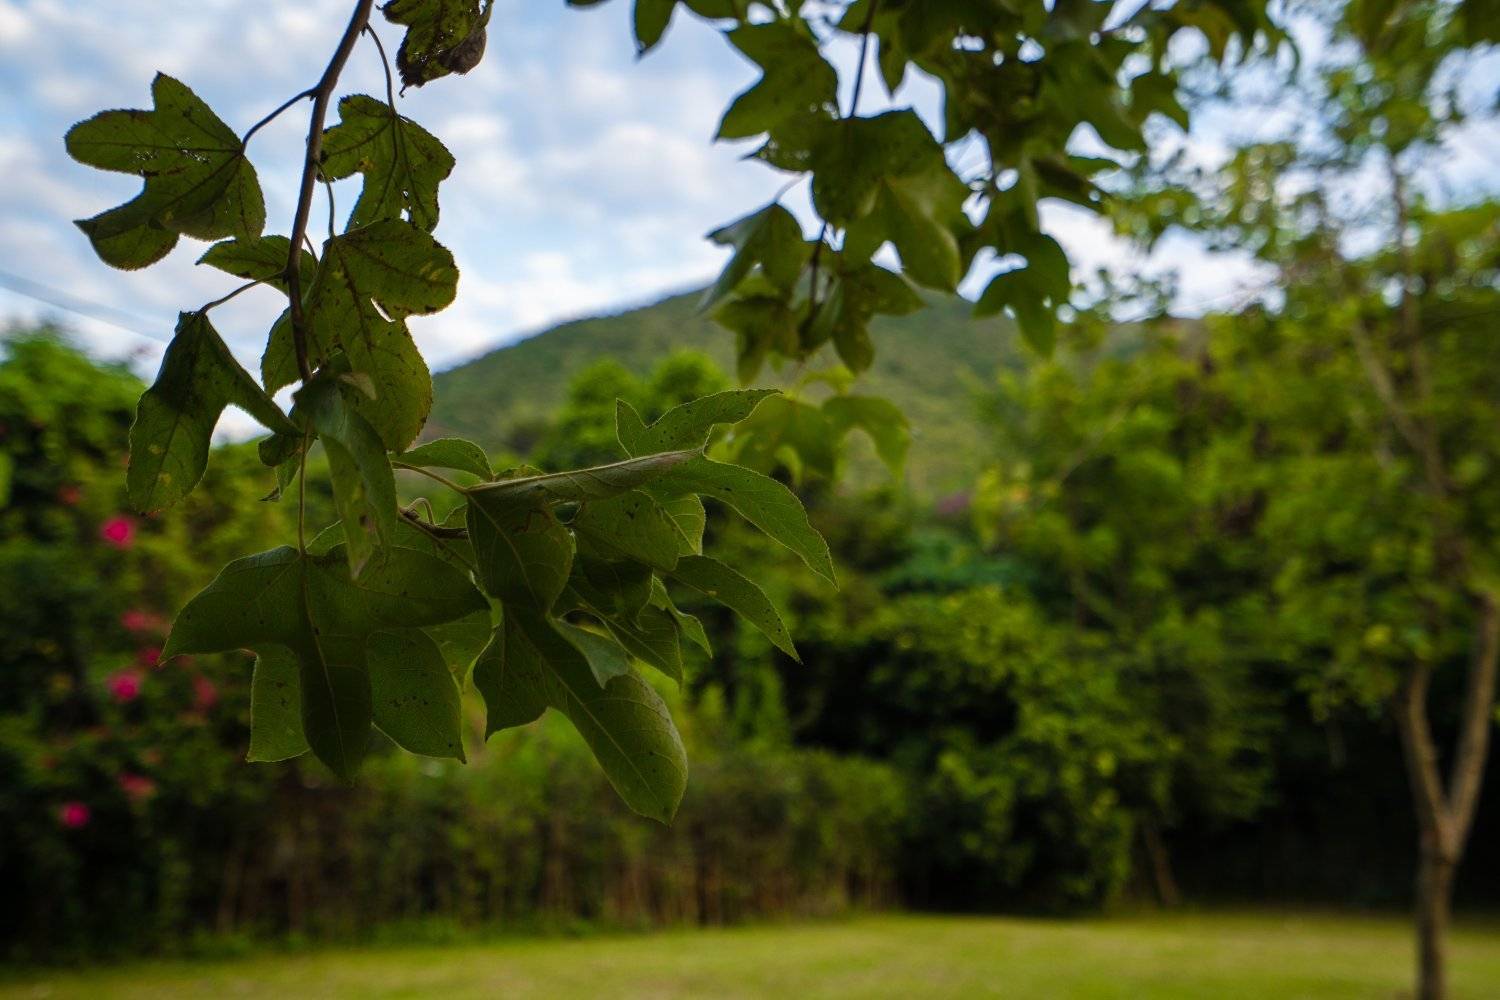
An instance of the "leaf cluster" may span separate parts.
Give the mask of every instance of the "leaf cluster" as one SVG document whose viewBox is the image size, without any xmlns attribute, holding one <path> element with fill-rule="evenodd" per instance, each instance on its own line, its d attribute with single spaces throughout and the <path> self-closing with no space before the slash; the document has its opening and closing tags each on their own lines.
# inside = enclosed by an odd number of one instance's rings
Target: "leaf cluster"
<svg viewBox="0 0 1500 1000">
<path fill-rule="evenodd" d="M 431 234 L 439 219 L 438 192 L 455 164 L 441 141 L 398 112 L 391 78 L 385 99 L 351 94 L 337 103 L 339 122 L 323 127 L 344 59 L 369 26 L 370 1 L 362 0 L 322 80 L 271 115 L 314 98 L 302 197 L 289 235 L 267 235 L 260 189 L 245 150 L 267 118 L 240 137 L 182 83 L 162 75 L 155 80 L 153 110 L 107 111 L 71 129 L 67 148 L 82 163 L 141 175 L 143 194 L 125 205 L 79 223 L 106 264 L 143 267 L 165 256 L 181 234 L 213 241 L 199 263 L 287 294 L 288 307 L 270 322 L 259 381 L 240 365 L 212 324 L 209 313 L 239 292 L 182 314 L 156 381 L 141 398 L 130 437 L 129 500 L 141 512 L 161 511 L 186 497 L 205 475 L 214 427 L 225 406 L 238 405 L 271 432 L 259 445 L 260 460 L 275 473 L 271 501 L 297 482 L 298 536 L 292 544 L 236 559 L 179 613 L 162 655 L 249 649 L 258 654 L 253 682 L 251 760 L 281 760 L 310 751 L 342 777 L 352 777 L 370 745 L 372 726 L 412 753 L 464 759 L 459 692 L 470 676 L 488 705 L 488 733 L 534 721 L 549 707 L 571 719 L 628 805 L 642 814 L 667 822 L 681 800 L 687 776 L 686 752 L 665 704 L 636 664 L 683 680 L 683 639 L 709 650 L 703 626 L 673 602 L 672 588 L 712 598 L 742 616 L 791 657 L 797 652 L 777 611 L 754 582 L 703 552 L 706 496 L 730 507 L 833 581 L 829 551 L 790 489 L 753 469 L 711 460 L 703 453 L 713 427 L 749 419 L 767 391 L 720 393 L 685 403 L 648 425 L 624 402 L 618 412 L 619 462 L 559 472 L 519 469 L 496 474 L 480 446 L 454 438 L 416 443 L 432 406 L 431 377 L 405 321 L 440 311 L 455 299 L 459 274 L 451 254 Z M 408 87 L 471 69 L 481 57 L 491 5 L 463 0 L 392 0 L 383 14 L 406 30 L 396 67 Z M 360 175 L 363 188 L 345 224 L 315 249 L 305 235 L 309 199 L 317 184 Z M 305 520 L 309 452 L 323 453 L 337 523 L 309 538 Z M 422 474 L 453 494 L 452 517 L 437 523 L 431 504 L 398 501 L 397 470 Z M 294 385 L 289 412 L 271 394 Z"/>
</svg>

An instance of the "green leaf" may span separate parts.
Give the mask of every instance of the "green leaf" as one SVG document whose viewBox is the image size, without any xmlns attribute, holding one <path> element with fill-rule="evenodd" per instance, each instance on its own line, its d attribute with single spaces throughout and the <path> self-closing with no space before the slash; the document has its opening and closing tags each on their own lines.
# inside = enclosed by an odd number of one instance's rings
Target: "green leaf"
<svg viewBox="0 0 1500 1000">
<path fill-rule="evenodd" d="M 251 238 L 234 238 L 213 245 L 199 258 L 198 263 L 214 267 L 229 274 L 249 280 L 261 281 L 285 293 L 287 287 L 285 272 L 289 255 L 289 240 L 285 236 L 271 235 Z M 299 258 L 302 288 L 310 288 L 316 276 L 317 260 L 311 253 L 303 250 Z"/>
<path fill-rule="evenodd" d="M 778 389 L 750 389 L 719 392 L 673 407 L 647 427 L 627 401 L 617 399 L 616 408 L 617 438 L 630 456 L 642 456 L 660 452 L 698 451 L 704 447 L 714 426 L 722 424 L 735 424 L 749 417 L 764 398 L 778 394 Z"/>
<path fill-rule="evenodd" d="M 437 645 L 448 669 L 461 686 L 464 682 L 470 669 L 489 641 L 493 627 L 492 614 L 487 610 L 456 621 L 428 627 L 423 630 Z"/>
<path fill-rule="evenodd" d="M 651 580 L 652 586 L 651 602 L 654 606 L 667 612 L 675 621 L 680 632 L 685 635 L 708 656 L 713 656 L 711 643 L 701 622 L 696 616 L 680 610 L 672 600 L 665 587 L 654 575 Z"/>
<path fill-rule="evenodd" d="M 427 756 L 465 759 L 462 742 L 460 690 L 436 642 L 419 628 L 373 633 L 366 642 L 374 724 L 403 749 Z"/>
<path fill-rule="evenodd" d="M 955 230 L 968 225 L 962 209 L 970 191 L 953 172 L 925 125 L 909 110 L 842 122 L 815 153 L 814 199 L 833 224 L 846 226 L 845 256 L 865 263 L 886 241 L 894 244 L 909 275 L 923 285 L 953 292 L 961 275 L 962 258 Z M 853 172 L 846 186 L 838 176 L 844 169 Z"/>
<path fill-rule="evenodd" d="M 745 138 L 769 131 L 793 116 L 832 107 L 837 103 L 837 73 L 823 57 L 816 43 L 808 34 L 793 27 L 790 21 L 741 26 L 726 35 L 732 44 L 762 69 L 763 77 L 759 82 L 735 98 L 721 120 L 717 135 L 721 139 Z"/>
<path fill-rule="evenodd" d="M 654 667 L 678 683 L 683 682 L 683 663 L 680 642 L 680 631 L 675 620 L 657 607 L 649 606 L 640 609 L 632 620 L 611 612 L 612 595 L 599 591 L 585 575 L 575 572 L 560 600 L 559 608 L 564 611 L 582 611 L 592 616 L 634 657 Z"/>
<path fill-rule="evenodd" d="M 635 0 L 633 15 L 633 28 L 636 39 L 638 55 L 644 55 L 658 44 L 669 25 L 677 0 Z"/>
<path fill-rule="evenodd" d="M 875 354 L 874 344 L 869 334 L 867 316 L 846 305 L 834 325 L 833 338 L 835 348 L 841 360 L 856 375 L 869 369 L 873 363 Z"/>
<path fill-rule="evenodd" d="M 75 160 L 97 168 L 138 175 L 146 180 L 142 191 L 133 201 L 78 223 L 104 262 L 125 269 L 142 268 L 164 257 L 175 245 L 179 234 L 206 240 L 228 237 L 251 238 L 261 235 L 265 220 L 264 200 L 253 168 L 245 158 L 242 140 L 183 83 L 159 73 L 152 84 L 154 110 L 108 110 L 73 126 L 66 135 L 66 149 Z"/>
<path fill-rule="evenodd" d="M 690 494 L 673 496 L 654 486 L 646 486 L 645 491 L 651 494 L 658 504 L 672 520 L 680 535 L 679 554 L 701 554 L 706 526 L 706 512 L 700 499 L 695 495 Z"/>
<path fill-rule="evenodd" d="M 729 300 L 715 311 L 714 320 L 737 335 L 737 375 L 742 383 L 751 382 L 760 370 L 767 355 L 773 351 L 785 357 L 795 357 L 801 348 L 797 320 L 790 307 L 780 298 L 762 295 Z"/>
<path fill-rule="evenodd" d="M 383 445 L 373 428 L 348 405 L 335 382 L 319 379 L 305 386 L 296 396 L 299 407 L 305 410 L 327 453 L 335 507 L 343 525 L 352 575 L 358 577 L 377 548 L 394 543 L 398 514 L 393 471 Z"/>
<path fill-rule="evenodd" d="M 672 469 L 660 484 L 664 490 L 693 493 L 714 498 L 733 508 L 762 531 L 794 552 L 812 569 L 831 583 L 837 581 L 826 541 L 811 525 L 800 501 L 787 487 L 775 480 L 748 469 L 699 457 Z"/>
<path fill-rule="evenodd" d="M 631 559 L 655 569 L 668 570 L 676 565 L 683 539 L 676 522 L 647 494 L 639 489 L 613 497 L 584 504 L 570 525 L 582 542 L 601 555 Z"/>
<path fill-rule="evenodd" d="M 315 313 L 320 305 L 332 305 L 345 297 L 375 301 L 386 315 L 398 319 L 415 314 L 432 314 L 450 305 L 455 297 L 459 274 L 451 253 L 424 231 L 408 221 L 385 218 L 326 241 L 324 259 L 308 310 Z"/>
<path fill-rule="evenodd" d="M 450 73 L 467 73 L 480 62 L 486 45 L 486 29 L 494 0 L 487 0 L 481 8 L 480 0 L 391 0 L 381 8 L 388 21 L 409 27 L 397 53 L 397 67 L 404 86 L 419 86 Z"/>
<path fill-rule="evenodd" d="M 300 756 L 309 750 L 301 719 L 301 695 L 298 660 L 289 650 L 278 646 L 269 646 L 257 656 L 253 672 L 251 702 L 251 734 L 247 760 L 251 762 L 276 762 Z"/>
<path fill-rule="evenodd" d="M 402 220 L 383 220 L 329 240 L 304 306 L 308 324 L 309 363 L 318 368 L 342 351 L 354 371 L 368 375 L 375 398 L 352 404 L 376 429 L 389 451 L 403 451 L 421 430 L 431 406 L 431 376 L 403 321 L 407 315 L 433 313 L 453 302 L 459 275 L 451 254 L 424 231 Z M 273 391 L 298 379 L 290 320 L 285 316 L 274 326 L 262 367 L 266 387 Z"/>
<path fill-rule="evenodd" d="M 1047 303 L 1045 290 L 1039 286 L 1040 278 L 1028 267 L 1000 273 L 994 277 L 976 302 L 973 312 L 976 317 L 993 316 L 1006 307 L 1014 314 L 1024 339 L 1035 350 L 1044 356 L 1050 354 L 1055 344 L 1055 316 L 1053 308 Z"/>
<path fill-rule="evenodd" d="M 807 469 L 827 478 L 833 478 L 837 457 L 838 433 L 822 410 L 788 397 L 779 396 L 763 403 L 750 418 L 739 424 L 729 444 L 735 463 L 769 473 L 784 461 L 798 480 Z"/>
<path fill-rule="evenodd" d="M 844 119 L 829 125 L 814 151 L 813 201 L 820 215 L 834 226 L 845 227 L 874 210 L 883 183 L 892 179 L 913 179 L 937 172 L 949 171 L 940 146 L 915 111 L 907 109 L 884 112 L 875 116 Z"/>
<path fill-rule="evenodd" d="M 760 265 L 767 278 L 785 293 L 790 294 L 809 258 L 811 251 L 804 238 L 801 226 L 791 212 L 778 203 L 772 203 L 764 208 L 710 234 L 709 239 L 718 245 L 735 247 L 735 251 L 713 286 L 706 290 L 700 302 L 700 311 L 711 310 L 725 300 L 740 284 L 756 265 Z"/>
<path fill-rule="evenodd" d="M 684 557 L 670 575 L 673 580 L 693 589 L 731 609 L 760 631 L 778 648 L 800 662 L 800 657 L 779 614 L 761 588 L 737 571 L 717 560 L 701 556 Z"/>
<path fill-rule="evenodd" d="M 534 610 L 507 608 L 505 623 L 476 670 L 476 683 L 485 697 L 491 718 L 487 728 L 492 732 L 521 718 L 528 722 L 540 715 L 544 706 L 554 707 L 569 718 L 588 744 L 614 788 L 631 809 L 664 823 L 673 818 L 687 783 L 687 761 L 683 744 L 660 696 L 633 672 L 616 675 L 601 685 L 587 657 L 559 632 L 551 620 Z"/>
<path fill-rule="evenodd" d="M 340 180 L 361 172 L 364 177 L 363 187 L 349 219 L 348 228 L 357 228 L 384 219 L 399 219 L 404 215 L 411 223 L 429 232 L 438 224 L 438 186 L 453 171 L 454 158 L 438 139 L 383 101 L 364 95 L 345 96 L 339 103 L 340 123 L 324 132 L 320 170 L 329 180 Z"/>
<path fill-rule="evenodd" d="M 457 438 L 442 438 L 427 442 L 399 455 L 398 460 L 403 464 L 426 468 L 444 468 L 467 472 L 487 481 L 494 479 L 494 474 L 484 450 L 472 442 Z"/>
<path fill-rule="evenodd" d="M 875 445 L 877 454 L 895 477 L 900 476 L 911 441 L 910 427 L 905 415 L 900 409 L 888 400 L 876 397 L 850 395 L 829 397 L 821 407 L 840 437 L 855 429 L 863 430 Z"/>
<path fill-rule="evenodd" d="M 165 354 L 156 382 L 142 395 L 130 434 L 130 462 L 127 475 L 127 490 L 132 507 L 144 513 L 172 505 L 192 491 L 205 472 L 212 433 L 225 406 L 236 404 L 273 431 L 298 434 L 296 427 L 235 360 L 204 313 L 182 313 L 175 334 Z"/>
<path fill-rule="evenodd" d="M 578 502 L 607 499 L 657 480 L 676 467 L 697 457 L 701 453 L 696 448 L 640 456 L 601 466 L 555 473 L 524 476 L 473 486 L 466 491 L 471 497 L 480 496 L 490 502 L 503 502 L 531 507 L 558 502 Z"/>
<path fill-rule="evenodd" d="M 628 676 L 631 672 L 629 653 L 617 642 L 608 636 L 570 624 L 558 621 L 554 623 L 559 633 L 571 643 L 587 660 L 597 682 L 605 686 L 613 677 Z"/>
<path fill-rule="evenodd" d="M 530 648 L 518 625 L 520 611 L 512 614 L 508 609 L 501 626 L 495 629 L 490 642 L 475 663 L 473 682 L 486 704 L 486 737 L 505 729 L 527 725 L 539 719 L 548 707 L 545 663 Z"/>
<path fill-rule="evenodd" d="M 340 776 L 351 777 L 366 751 L 372 711 L 366 640 L 375 631 L 435 625 L 463 618 L 487 607 L 485 599 L 463 574 L 436 557 L 394 546 L 381 564 L 370 567 L 356 584 L 350 577 L 345 553 L 338 547 L 322 556 L 303 555 L 288 546 L 233 561 L 179 613 L 163 651 L 164 657 L 247 648 L 261 652 L 279 647 L 290 652 L 298 663 L 302 726 L 313 752 Z"/>
<path fill-rule="evenodd" d="M 574 569 L 574 579 L 581 575 L 598 602 L 600 615 L 617 617 L 626 621 L 634 621 L 650 599 L 653 574 L 649 566 L 629 560 L 604 558 L 581 552 Z"/>
<path fill-rule="evenodd" d="M 567 582 L 574 556 L 574 538 L 547 508 L 516 501 L 512 496 L 470 493 L 467 508 L 467 525 L 482 583 L 487 593 L 511 605 L 528 605 L 544 611 L 550 610 Z"/>
</svg>

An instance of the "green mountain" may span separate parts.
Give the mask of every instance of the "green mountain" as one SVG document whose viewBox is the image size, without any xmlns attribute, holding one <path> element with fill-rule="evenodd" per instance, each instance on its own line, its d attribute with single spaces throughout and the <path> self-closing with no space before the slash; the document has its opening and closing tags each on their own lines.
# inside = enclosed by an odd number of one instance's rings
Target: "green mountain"
<svg viewBox="0 0 1500 1000">
<path fill-rule="evenodd" d="M 732 373 L 734 366 L 734 336 L 697 312 L 698 292 L 673 296 L 647 307 L 565 323 L 437 375 L 429 435 L 464 435 L 497 450 L 506 447 L 548 418 L 565 396 L 570 378 L 593 362 L 605 356 L 644 376 L 665 356 L 682 348 L 702 351 Z M 1021 349 L 1012 327 L 998 320 L 973 321 L 969 302 L 953 298 L 934 300 L 927 309 L 907 317 L 880 317 L 871 325 L 878 352 L 875 366 L 858 382 L 856 391 L 886 397 L 901 407 L 911 421 L 913 437 L 907 480 L 919 494 L 934 496 L 969 487 L 985 444 L 975 419 L 977 393 L 992 383 L 998 368 L 1018 364 Z M 760 376 L 762 385 L 781 386 L 790 381 L 794 373 L 766 371 Z"/>
</svg>

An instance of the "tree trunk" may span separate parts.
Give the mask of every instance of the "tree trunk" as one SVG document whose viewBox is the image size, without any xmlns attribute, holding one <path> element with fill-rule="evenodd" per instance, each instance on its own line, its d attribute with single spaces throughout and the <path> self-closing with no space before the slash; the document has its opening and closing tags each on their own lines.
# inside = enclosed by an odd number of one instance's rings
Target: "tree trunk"
<svg viewBox="0 0 1500 1000">
<path fill-rule="evenodd" d="M 1455 862 L 1439 845 L 1428 843 L 1424 836 L 1419 866 L 1416 903 L 1418 1000 L 1447 1000 L 1447 936 L 1451 912 L 1451 902 Z"/>
<path fill-rule="evenodd" d="M 1147 820 L 1142 826 L 1143 840 L 1150 863 L 1155 887 L 1159 903 L 1166 908 L 1177 908 L 1181 903 L 1182 897 L 1171 868 L 1170 858 L 1164 842 L 1154 822 Z"/>
</svg>

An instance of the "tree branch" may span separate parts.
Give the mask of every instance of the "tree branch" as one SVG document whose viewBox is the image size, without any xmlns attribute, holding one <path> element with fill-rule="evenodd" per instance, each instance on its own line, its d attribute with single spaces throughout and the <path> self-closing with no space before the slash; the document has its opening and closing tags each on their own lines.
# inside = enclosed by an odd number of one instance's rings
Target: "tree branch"
<svg viewBox="0 0 1500 1000">
<path fill-rule="evenodd" d="M 289 252 L 286 273 L 293 340 L 300 377 L 306 383 L 312 376 L 307 347 L 306 323 L 301 300 L 300 259 L 301 245 L 305 238 L 312 198 L 317 178 L 326 113 L 340 75 L 361 32 L 368 23 L 374 0 L 358 0 L 348 25 L 331 60 L 313 91 L 313 103 L 298 201 L 289 243 Z"/>
<path fill-rule="evenodd" d="M 1493 596 L 1487 593 L 1478 598 L 1478 636 L 1468 676 L 1459 738 L 1449 786 L 1450 816 L 1457 849 L 1461 850 L 1473 820 L 1483 780 L 1492 724 L 1492 710 L 1495 703 L 1497 679 L 1497 663 L 1500 659 L 1500 607 Z"/>
<path fill-rule="evenodd" d="M 1437 751 L 1427 716 L 1427 699 L 1431 676 L 1431 665 L 1419 664 L 1411 669 L 1394 700 L 1395 719 L 1401 740 L 1419 828 L 1425 838 L 1430 838 L 1439 851 L 1446 851 L 1451 842 L 1449 816 L 1437 760 Z"/>
</svg>

